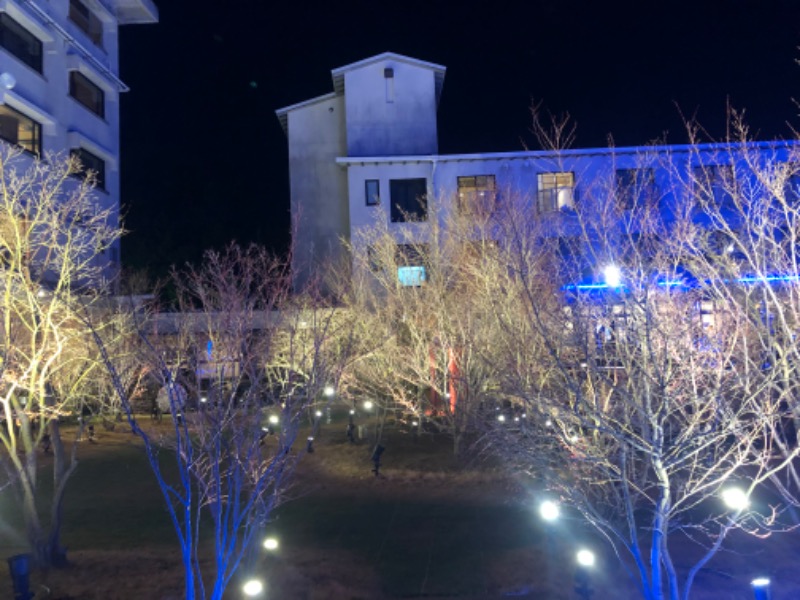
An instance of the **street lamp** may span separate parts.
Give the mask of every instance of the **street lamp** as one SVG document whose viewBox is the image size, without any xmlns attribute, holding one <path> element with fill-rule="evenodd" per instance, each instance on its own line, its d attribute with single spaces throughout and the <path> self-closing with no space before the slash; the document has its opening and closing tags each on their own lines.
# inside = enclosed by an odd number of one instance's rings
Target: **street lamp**
<svg viewBox="0 0 800 600">
<path fill-rule="evenodd" d="M 741 487 L 729 487 L 721 491 L 721 497 L 726 506 L 730 509 L 739 512 L 748 508 L 750 502 L 747 494 Z"/>
<path fill-rule="evenodd" d="M 584 548 L 579 550 L 576 554 L 576 560 L 579 566 L 587 568 L 594 567 L 596 560 L 595 554 L 590 550 Z"/>
<path fill-rule="evenodd" d="M 274 425 L 278 424 L 280 420 L 278 416 L 273 414 L 269 416 L 268 420 L 270 424 Z"/>
<path fill-rule="evenodd" d="M 331 398 L 335 395 L 335 391 L 334 387 L 330 386 L 325 386 L 323 393 L 326 397 Z"/>
<path fill-rule="evenodd" d="M 364 409 L 368 411 L 372 410 L 372 409 L 374 405 L 372 401 L 368 400 L 363 403 L 363 405 Z"/>
</svg>

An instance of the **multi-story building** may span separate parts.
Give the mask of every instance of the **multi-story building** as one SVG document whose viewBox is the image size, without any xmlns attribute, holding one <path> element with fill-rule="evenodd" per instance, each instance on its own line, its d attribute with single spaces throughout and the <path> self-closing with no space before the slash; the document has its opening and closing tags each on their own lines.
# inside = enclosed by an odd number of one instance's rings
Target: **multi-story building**
<svg viewBox="0 0 800 600">
<path fill-rule="evenodd" d="M 109 209 L 118 225 L 120 201 L 120 132 L 119 112 L 120 94 L 129 90 L 119 77 L 118 42 L 120 25 L 158 22 L 158 11 L 152 0 L 0 0 L 0 141 L 16 145 L 33 155 L 42 156 L 51 153 L 76 154 L 86 170 L 94 171 L 98 200 L 104 209 Z M 112 278 L 119 268 L 120 252 L 118 242 L 107 253 L 107 275 Z"/>
<path fill-rule="evenodd" d="M 275 111 L 288 137 L 292 218 L 295 227 L 293 266 L 296 284 L 303 284 L 311 269 L 345 258 L 342 240 L 350 242 L 357 253 L 368 249 L 359 247 L 359 232 L 384 223 L 399 243 L 426 243 L 434 216 L 439 219 L 450 210 L 472 210 L 475 205 L 523 197 L 532 216 L 553 224 L 552 235 L 569 235 L 570 214 L 578 203 L 615 201 L 623 211 L 631 209 L 643 196 L 658 196 L 662 207 L 675 203 L 676 188 L 686 189 L 685 183 L 704 184 L 716 194 L 722 194 L 724 176 L 746 153 L 785 162 L 795 153 L 797 146 L 789 142 L 612 148 L 449 155 L 438 155 L 436 114 L 446 68 L 389 52 L 332 70 L 334 92 Z M 416 286 L 425 276 L 422 264 L 397 271 L 402 282 Z"/>
</svg>

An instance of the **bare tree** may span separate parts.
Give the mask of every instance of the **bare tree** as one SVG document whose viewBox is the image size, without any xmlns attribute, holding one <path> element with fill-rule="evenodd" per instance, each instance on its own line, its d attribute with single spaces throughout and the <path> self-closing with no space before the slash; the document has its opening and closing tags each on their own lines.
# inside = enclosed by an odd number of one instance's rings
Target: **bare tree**
<svg viewBox="0 0 800 600">
<path fill-rule="evenodd" d="M 60 542 L 63 497 L 69 480 L 77 466 L 77 442 L 81 431 L 71 441 L 64 438 L 59 421 L 71 415 L 91 391 L 97 364 L 94 353 L 87 351 L 88 333 L 76 317 L 75 306 L 91 311 L 102 299 L 104 270 L 108 265 L 107 251 L 120 234 L 114 216 L 92 192 L 92 181 L 70 177 L 81 172 L 79 163 L 55 155 L 41 161 L 0 143 L 0 317 L 0 457 L 21 508 L 29 543 L 38 564 L 45 567 L 65 560 Z M 40 480 L 49 468 L 53 482 L 52 495 L 44 499 Z M 42 461 L 43 448 L 52 453 L 53 460 Z"/>
<path fill-rule="evenodd" d="M 663 186 L 628 182 L 633 189 L 623 195 L 612 173 L 585 182 L 581 205 L 552 221 L 515 218 L 498 221 L 497 267 L 480 270 L 483 305 L 492 307 L 493 335 L 486 341 L 500 365 L 502 393 L 527 416 L 523 427 L 490 419 L 487 439 L 495 450 L 521 472 L 540 482 L 542 494 L 552 494 L 581 514 L 613 547 L 646 599 L 688 598 L 697 574 L 720 549 L 730 531 L 738 528 L 761 536 L 791 526 L 785 515 L 786 503 L 776 502 L 775 481 L 799 453 L 782 428 L 788 405 L 794 405 L 797 365 L 792 347 L 797 263 L 774 260 L 795 251 L 783 233 L 788 223 L 781 182 L 793 161 L 784 148 L 770 150 L 741 143 L 711 148 L 690 148 L 687 155 L 643 154 L 637 167 L 642 174 L 657 164 Z M 731 509 L 721 502 L 734 484 L 750 502 Z M 691 565 L 677 565 L 675 555 L 693 545 L 698 557 Z M 776 272 L 793 273 L 793 285 L 772 280 Z M 580 285 L 586 273 L 593 275 L 589 285 Z"/>
<path fill-rule="evenodd" d="M 301 454 L 294 445 L 306 413 L 321 398 L 324 387 L 340 377 L 340 366 L 347 355 L 347 316 L 312 295 L 292 295 L 288 265 L 255 245 L 245 249 L 232 245 L 222 252 L 207 252 L 201 265 L 172 273 L 177 299 L 176 312 L 155 314 L 135 324 L 142 354 L 168 398 L 169 436 L 155 439 L 135 416 L 130 395 L 101 331 L 95 333 L 131 428 L 143 440 L 147 456 L 160 487 L 180 543 L 185 576 L 186 598 L 221 598 L 240 566 L 255 559 L 255 541 L 276 506 L 283 500 L 290 477 Z M 201 518 L 213 523 L 213 565 L 206 573 L 200 551 Z M 158 458 L 164 449 L 174 453 L 177 476 L 164 469 Z"/>
</svg>

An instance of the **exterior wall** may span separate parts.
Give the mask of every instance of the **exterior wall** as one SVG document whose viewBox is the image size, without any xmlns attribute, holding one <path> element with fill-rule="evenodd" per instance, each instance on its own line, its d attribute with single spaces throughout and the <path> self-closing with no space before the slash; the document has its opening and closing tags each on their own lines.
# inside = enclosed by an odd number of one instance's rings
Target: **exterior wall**
<svg viewBox="0 0 800 600">
<path fill-rule="evenodd" d="M 438 150 L 437 137 L 435 76 L 432 70 L 397 60 L 387 59 L 368 64 L 345 73 L 345 92 L 347 135 L 347 155 L 352 157 L 367 156 L 415 155 L 436 154 Z M 388 79 L 383 75 L 386 68 L 393 70 L 393 77 Z"/>
<path fill-rule="evenodd" d="M 102 43 L 97 44 L 69 18 L 69 0 L 37 0 L 29 3 L 18 0 L 0 0 L 0 12 L 4 12 L 43 42 L 43 72 L 39 73 L 0 47 L 0 72 L 8 72 L 17 81 L 11 90 L 0 90 L 0 104 L 5 104 L 42 124 L 42 150 L 45 155 L 53 153 L 67 155 L 71 149 L 81 148 L 102 159 L 105 164 L 105 189 L 96 189 L 97 202 L 104 208 L 112 210 L 112 225 L 119 227 L 120 188 L 119 107 L 120 93 L 128 90 L 118 78 L 118 20 L 112 10 L 118 1 L 104 3 L 84 1 L 102 25 Z M 102 90 L 104 97 L 104 116 L 99 116 L 74 99 L 69 92 L 70 71 L 78 71 Z M 121 5 L 133 15 L 140 15 L 141 22 L 155 22 L 155 8 L 149 0 L 122 0 Z M 107 254 L 107 275 L 110 279 L 117 274 L 120 262 L 120 248 L 118 243 Z"/>
<path fill-rule="evenodd" d="M 344 117 L 344 99 L 340 96 L 333 96 L 298 108 L 288 113 L 290 185 L 293 234 L 293 276 L 295 287 L 304 285 L 307 281 L 310 267 L 323 264 L 327 261 L 341 261 L 345 255 L 341 239 L 348 238 L 350 232 L 346 173 L 336 165 L 336 158 L 346 152 Z"/>
</svg>

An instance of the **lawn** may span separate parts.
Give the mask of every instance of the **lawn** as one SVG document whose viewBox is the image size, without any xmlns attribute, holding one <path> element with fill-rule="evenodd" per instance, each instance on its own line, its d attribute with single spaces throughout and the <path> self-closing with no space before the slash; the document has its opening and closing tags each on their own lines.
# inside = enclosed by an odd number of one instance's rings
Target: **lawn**
<svg viewBox="0 0 800 600">
<path fill-rule="evenodd" d="M 496 598 L 511 597 L 573 599 L 574 551 L 579 543 L 590 543 L 601 557 L 594 576 L 595 600 L 635 598 L 634 588 L 606 548 L 575 522 L 560 522 L 549 532 L 537 518 L 524 485 L 491 463 L 464 465 L 454 460 L 449 442 L 444 436 L 427 435 L 417 439 L 399 430 L 390 430 L 382 443 L 386 446 L 382 476 L 375 479 L 369 459 L 374 440 L 348 444 L 341 421 L 324 426 L 314 443 L 316 451 L 303 457 L 288 501 L 276 510 L 269 528 L 282 542 L 277 554 L 263 553 L 255 569 L 267 580 L 269 599 Z M 33 576 L 37 599 L 181 599 L 182 579 L 176 538 L 138 440 L 123 428 L 113 432 L 100 431 L 97 444 L 81 443 L 80 465 L 66 497 L 64 538 L 71 567 Z M 791 558 L 792 535 L 756 543 L 737 543 L 738 554 L 726 553 L 714 560 L 698 579 L 696 599 L 750 599 L 749 579 L 763 571 L 775 579 L 774 600 L 793 597 L 798 586 Z M 24 550 L 9 492 L 0 492 L 0 515 L 12 531 L 0 530 L 0 551 L 5 557 Z M 4 560 L 0 568 L 0 598 L 12 595 Z M 167 469 L 173 456 L 164 450 L 162 461 Z M 228 597 L 241 598 L 237 588 Z"/>
</svg>

